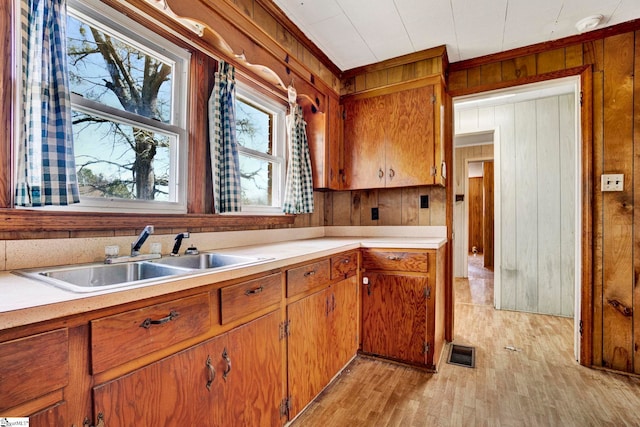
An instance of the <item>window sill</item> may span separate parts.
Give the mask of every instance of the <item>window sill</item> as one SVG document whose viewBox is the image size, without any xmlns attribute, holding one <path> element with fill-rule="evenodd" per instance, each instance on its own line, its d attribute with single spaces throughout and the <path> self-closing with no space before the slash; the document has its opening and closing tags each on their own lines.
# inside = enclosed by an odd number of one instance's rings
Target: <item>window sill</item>
<svg viewBox="0 0 640 427">
<path fill-rule="evenodd" d="M 192 214 L 136 214 L 81 212 L 56 212 L 31 209 L 0 209 L 0 232 L 63 232 L 137 230 L 148 224 L 154 225 L 156 229 L 175 229 L 193 231 L 239 230 L 253 228 L 280 226 L 286 226 L 294 223 L 295 215 L 258 215 L 254 214 L 234 215 Z M 5 235 L 5 239 L 12 238 Z"/>
</svg>

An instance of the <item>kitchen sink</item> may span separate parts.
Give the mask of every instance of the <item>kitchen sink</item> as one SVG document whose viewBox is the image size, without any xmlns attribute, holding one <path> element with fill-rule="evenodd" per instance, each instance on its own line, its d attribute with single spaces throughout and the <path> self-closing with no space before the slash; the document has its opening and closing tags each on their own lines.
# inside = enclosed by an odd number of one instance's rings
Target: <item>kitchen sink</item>
<svg viewBox="0 0 640 427">
<path fill-rule="evenodd" d="M 173 266 L 192 269 L 210 269 L 235 266 L 241 266 L 266 260 L 264 258 L 254 257 L 233 255 L 217 253 L 204 253 L 197 255 L 186 255 L 175 257 L 165 257 L 148 262 L 155 264 Z"/>
<path fill-rule="evenodd" d="M 236 268 L 268 260 L 268 258 L 232 255 L 216 253 L 203 253 L 196 255 L 187 255 L 176 257 L 165 257 L 152 260 L 135 261 L 107 264 L 96 264 L 72 266 L 67 266 L 13 271 L 13 273 L 44 282 L 72 292 L 86 293 L 142 284 L 156 280 L 173 276 L 193 274 L 207 270 Z"/>
<path fill-rule="evenodd" d="M 14 271 L 14 273 L 45 282 L 61 288 L 75 292 L 92 292 L 143 283 L 155 279 L 186 274 L 193 271 L 192 269 L 143 261 L 117 264 L 99 264 L 58 267 L 35 270 Z"/>
</svg>

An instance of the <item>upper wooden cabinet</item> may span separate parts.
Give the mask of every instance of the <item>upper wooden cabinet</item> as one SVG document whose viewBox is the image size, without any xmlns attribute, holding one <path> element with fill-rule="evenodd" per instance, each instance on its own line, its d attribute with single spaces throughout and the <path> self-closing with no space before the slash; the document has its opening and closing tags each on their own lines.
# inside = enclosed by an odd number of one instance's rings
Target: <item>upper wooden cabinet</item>
<svg viewBox="0 0 640 427">
<path fill-rule="evenodd" d="M 442 184 L 442 152 L 443 86 L 440 76 L 436 76 L 364 92 L 343 98 L 344 118 L 344 189 L 361 189 Z"/>
<path fill-rule="evenodd" d="M 342 182 L 342 109 L 338 97 L 332 93 L 327 93 L 326 100 L 322 106 L 323 110 L 319 110 L 315 104 L 301 98 L 301 104 L 305 119 L 312 166 L 313 187 L 317 189 L 340 189 Z"/>
</svg>

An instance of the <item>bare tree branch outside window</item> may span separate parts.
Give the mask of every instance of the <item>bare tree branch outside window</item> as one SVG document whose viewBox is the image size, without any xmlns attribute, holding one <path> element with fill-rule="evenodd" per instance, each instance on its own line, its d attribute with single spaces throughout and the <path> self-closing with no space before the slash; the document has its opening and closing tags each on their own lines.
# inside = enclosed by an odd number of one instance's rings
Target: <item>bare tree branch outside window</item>
<svg viewBox="0 0 640 427">
<path fill-rule="evenodd" d="M 90 114 L 82 111 L 74 110 L 73 118 L 76 161 L 80 182 L 81 194 L 85 196 L 146 200 L 167 200 L 170 162 L 170 138 L 162 133 L 151 131 L 141 126 L 134 126 L 97 113 Z M 68 54 L 72 91 L 86 99 L 168 124 L 171 118 L 171 102 L 172 66 L 134 46 L 70 16 L 68 20 Z"/>
</svg>

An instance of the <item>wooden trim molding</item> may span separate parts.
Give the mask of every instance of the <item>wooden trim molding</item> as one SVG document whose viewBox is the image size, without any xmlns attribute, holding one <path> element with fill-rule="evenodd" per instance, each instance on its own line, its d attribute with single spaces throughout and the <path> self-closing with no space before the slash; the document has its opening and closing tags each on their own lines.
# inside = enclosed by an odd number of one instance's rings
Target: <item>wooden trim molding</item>
<svg viewBox="0 0 640 427">
<path fill-rule="evenodd" d="M 567 77 L 579 75 L 586 69 L 590 67 L 590 65 L 584 65 L 582 66 L 541 74 L 520 78 L 516 80 L 510 80 L 494 83 L 470 87 L 471 88 L 458 89 L 450 90 L 449 92 L 452 97 L 456 97 L 478 93 L 502 89 L 534 83 Z"/>
<path fill-rule="evenodd" d="M 443 68 L 445 71 L 448 67 L 448 58 L 446 48 L 444 45 L 408 54 L 372 64 L 367 65 L 347 70 L 343 72 L 341 78 L 345 80 L 358 75 L 387 69 L 417 62 L 428 59 L 443 57 Z"/>
<path fill-rule="evenodd" d="M 582 146 L 582 218 L 581 261 L 582 265 L 581 272 L 581 328 L 580 363 L 585 366 L 593 366 L 593 335 L 594 291 L 593 286 L 594 282 L 593 271 L 594 231 L 593 227 L 594 203 L 594 175 L 593 112 L 593 84 L 592 67 L 587 67 L 580 73 L 581 93 L 580 97 Z"/>
<path fill-rule="evenodd" d="M 0 232 L 10 232 L 25 231 L 29 232 L 74 231 L 141 229 L 147 224 L 152 224 L 157 228 L 184 229 L 188 230 L 199 229 L 215 229 L 236 230 L 252 228 L 271 228 L 288 226 L 294 223 L 295 215 L 262 216 L 195 214 L 174 215 L 170 214 L 134 214 L 78 212 L 69 213 L 22 209 L 0 209 Z"/>
<path fill-rule="evenodd" d="M 341 97 L 342 100 L 356 100 L 380 96 L 400 91 L 414 89 L 430 85 L 435 85 L 442 84 L 446 87 L 443 77 L 439 74 L 437 74 L 387 85 L 354 93 L 347 94 Z"/>
<path fill-rule="evenodd" d="M 556 40 L 531 45 L 506 51 L 451 63 L 449 67 L 450 72 L 460 71 L 471 68 L 524 56 L 553 50 L 587 42 L 601 39 L 615 35 L 635 31 L 640 29 L 640 19 L 636 19 L 631 21 L 573 36 L 566 37 Z"/>
<path fill-rule="evenodd" d="M 0 115 L 0 208 L 11 206 L 12 192 L 11 173 L 6 173 L 3 171 L 11 171 L 11 143 L 13 140 L 13 123 L 14 117 L 19 116 L 12 108 L 14 92 L 12 72 L 12 32 L 14 11 L 12 6 L 16 3 L 12 1 L 4 1 L 0 3 L 0 56 L 5 59 L 0 66 L 0 106 L 1 110 Z"/>
</svg>

